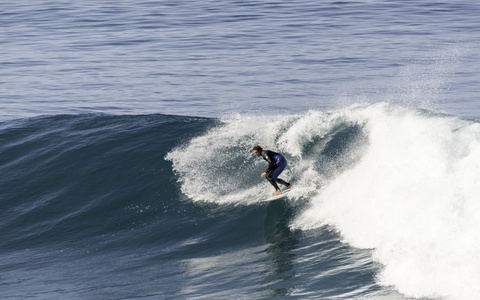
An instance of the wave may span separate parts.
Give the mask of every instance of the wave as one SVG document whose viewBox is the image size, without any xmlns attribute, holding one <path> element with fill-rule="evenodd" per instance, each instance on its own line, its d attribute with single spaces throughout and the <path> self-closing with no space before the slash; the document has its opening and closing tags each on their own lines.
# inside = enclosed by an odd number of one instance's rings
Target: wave
<svg viewBox="0 0 480 300">
<path fill-rule="evenodd" d="M 255 157 L 250 150 L 254 143 L 284 153 L 289 163 L 284 177 L 295 184 L 290 196 L 292 203 L 306 203 L 292 219 L 289 226 L 293 230 L 305 231 L 329 225 L 341 234 L 345 242 L 358 248 L 371 249 L 373 258 L 384 266 L 377 276 L 377 282 L 385 286 L 392 286 L 406 296 L 460 299 L 474 299 L 480 292 L 480 260 L 476 254 L 480 251 L 479 229 L 480 225 L 480 123 L 452 116 L 382 103 L 364 105 L 357 105 L 331 112 L 312 111 L 299 115 L 257 116 L 234 115 L 221 119 L 217 125 L 185 144 L 170 151 L 165 157 L 172 163 L 183 193 L 192 200 L 241 205 L 257 204 L 272 192 L 272 188 L 258 176 L 265 169 L 265 162 Z"/>
<path fill-rule="evenodd" d="M 294 294 L 347 298 L 375 293 L 380 289 L 372 279 L 376 268 L 365 251 L 353 251 L 341 243 L 337 234 L 324 230 L 311 230 L 306 241 L 298 231 L 292 231 L 289 226 L 297 208 L 278 202 L 262 205 L 247 205 L 253 199 L 237 197 L 242 187 L 235 186 L 234 192 L 222 188 L 222 176 L 230 175 L 232 166 L 226 167 L 221 160 L 207 162 L 211 146 L 204 153 L 200 146 L 195 153 L 181 153 L 183 149 L 194 149 L 197 141 L 209 140 L 212 133 L 222 130 L 226 120 L 158 115 L 120 116 L 102 115 L 56 115 L 0 123 L 0 170 L 3 175 L 0 179 L 0 227 L 2 231 L 0 242 L 0 256 L 4 262 L 2 269 L 4 279 L 0 283 L 3 297 L 30 296 L 105 299 L 152 297 L 196 297 L 200 294 L 208 298 L 243 297 L 247 294 L 257 299 Z M 241 165 L 254 176 L 235 174 L 250 189 L 263 190 L 257 173 L 260 162 L 251 160 L 249 148 L 245 153 L 233 142 L 210 158 L 215 159 L 226 157 L 238 161 L 244 153 L 249 160 Z M 217 178 L 218 184 L 213 180 L 205 184 L 216 189 L 209 201 L 196 201 L 180 191 L 187 182 L 201 191 L 202 172 L 208 178 Z M 188 178 L 176 177 L 172 168 L 172 162 L 164 160 L 165 156 L 184 161 Z M 239 199 L 235 202 L 222 200 L 221 194 Z M 336 282 L 346 274 L 356 280 Z M 227 121 L 233 124 L 245 117 L 237 116 Z M 357 128 L 342 130 L 354 134 Z M 331 146 L 330 157 L 337 155 Z M 298 283 L 311 281 L 307 284 L 299 287 Z M 310 280 L 319 275 L 322 280 Z M 209 199 L 204 193 L 200 198 Z"/>
<path fill-rule="evenodd" d="M 4 175 L 0 180 L 0 226 L 2 230 L 0 253 L 3 257 L 17 257 L 4 276 L 17 278 L 20 265 L 56 276 L 35 257 L 56 265 L 79 261 L 93 268 L 99 260 L 111 260 L 117 256 L 134 257 L 139 251 L 147 263 L 166 270 L 159 278 L 198 272 L 191 268 L 173 267 L 179 264 L 200 267 L 203 279 L 184 282 L 181 290 L 170 288 L 168 281 L 157 283 L 169 295 L 194 295 L 208 280 L 210 262 L 218 260 L 218 281 L 226 272 L 219 266 L 231 260 L 231 256 L 212 256 L 212 249 L 224 253 L 251 253 L 249 268 L 261 269 L 262 253 L 268 253 L 276 267 L 270 281 L 254 272 L 242 287 L 259 295 L 271 286 L 276 286 L 275 295 L 285 295 L 291 292 L 345 298 L 352 296 L 378 296 L 380 284 L 387 291 L 392 288 L 409 297 L 421 298 L 474 299 L 479 294 L 480 206 L 480 123 L 457 117 L 383 103 L 353 106 L 329 112 L 312 110 L 303 114 L 265 116 L 236 114 L 217 119 L 154 115 L 131 116 L 89 115 L 60 115 L 17 120 L 0 123 L 0 170 Z M 266 168 L 266 162 L 253 155 L 251 147 L 255 144 L 284 153 L 289 165 L 281 176 L 295 184 L 286 201 L 262 203 L 274 190 L 260 175 Z M 298 282 L 333 274 L 342 277 L 353 272 L 362 280 L 317 290 L 322 283 L 293 287 Z M 110 265 L 92 272 L 76 269 L 82 277 L 89 296 L 96 297 L 98 292 L 89 289 L 88 284 L 95 278 L 109 277 L 114 268 L 117 280 L 126 280 L 122 275 L 125 267 Z M 3 285 L 12 296 L 20 288 L 37 283 L 26 280 L 21 283 Z M 325 260 L 331 255 L 346 258 L 331 270 Z M 264 227 L 263 237 L 244 227 L 250 223 Z M 346 244 L 365 250 L 356 253 L 338 245 L 338 235 Z M 142 277 L 145 282 L 154 281 L 146 272 Z M 44 253 L 28 256 L 27 249 Z M 97 259 L 87 259 L 84 253 L 95 254 Z M 294 274 L 295 267 L 304 270 L 304 274 Z M 230 277 L 238 289 L 237 276 Z M 260 277 L 267 282 L 255 284 Z M 245 276 L 245 268 L 236 275 Z M 380 267 L 372 266 L 372 261 L 378 262 Z M 305 255 L 294 259 L 294 253 Z"/>
<path fill-rule="evenodd" d="M 170 165 L 163 160 L 163 156 L 175 145 L 213 121 L 208 119 L 155 115 L 148 116 L 68 115 L 56 115 L 3 122 L 0 126 L 0 170 L 3 175 L 0 181 L 0 190 L 5 191 L 0 198 L 2 209 L 0 225 L 3 232 L 2 249 L 24 249 L 45 245 L 64 243 L 64 247 L 79 246 L 82 240 L 95 236 L 111 236 L 137 228 L 137 224 L 152 223 L 161 205 L 168 206 L 177 199 L 176 189 L 168 185 L 172 175 Z"/>
</svg>

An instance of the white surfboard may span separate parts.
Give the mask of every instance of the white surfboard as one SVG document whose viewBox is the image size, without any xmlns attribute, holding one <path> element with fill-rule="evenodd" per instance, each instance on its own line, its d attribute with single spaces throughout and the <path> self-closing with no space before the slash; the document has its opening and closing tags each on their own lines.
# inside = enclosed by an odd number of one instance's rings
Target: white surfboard
<svg viewBox="0 0 480 300">
<path fill-rule="evenodd" d="M 283 190 L 282 194 L 276 196 L 272 196 L 266 199 L 263 200 L 261 200 L 266 202 L 275 200 L 280 199 L 286 197 L 291 190 L 292 189 L 289 189 L 284 191 Z"/>
</svg>

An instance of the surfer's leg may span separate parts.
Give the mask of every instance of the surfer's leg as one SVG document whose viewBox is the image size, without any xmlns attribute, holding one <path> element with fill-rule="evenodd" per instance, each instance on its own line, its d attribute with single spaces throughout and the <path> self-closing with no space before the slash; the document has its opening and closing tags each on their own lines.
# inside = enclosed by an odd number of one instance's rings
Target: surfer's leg
<svg viewBox="0 0 480 300">
<path fill-rule="evenodd" d="M 291 184 L 287 182 L 286 182 L 283 180 L 279 178 L 278 179 L 277 177 L 276 182 L 286 186 L 290 186 Z"/>
<path fill-rule="evenodd" d="M 281 194 L 281 191 L 276 182 L 276 178 L 275 180 L 272 176 L 273 171 L 272 173 L 272 171 L 266 174 L 266 179 L 271 183 L 274 188 L 275 188 L 276 192 L 275 194 L 277 194 L 279 191 Z"/>
<path fill-rule="evenodd" d="M 267 176 L 267 179 L 272 185 L 276 190 L 280 190 L 277 184 L 275 178 L 274 180 L 271 176 Z"/>
<path fill-rule="evenodd" d="M 280 189 L 278 187 L 277 182 L 288 187 L 285 189 L 288 189 L 291 187 L 291 184 L 277 177 L 283 172 L 287 164 L 285 158 L 281 157 L 279 160 L 277 165 L 275 169 L 271 171 L 267 174 L 267 178 L 276 189 L 276 193 L 280 194 L 281 192 L 279 193 Z"/>
<path fill-rule="evenodd" d="M 276 182 L 286 186 L 287 187 L 283 190 L 285 191 L 291 188 L 293 186 L 289 183 L 284 181 L 284 180 L 278 178 L 277 177 Z"/>
</svg>

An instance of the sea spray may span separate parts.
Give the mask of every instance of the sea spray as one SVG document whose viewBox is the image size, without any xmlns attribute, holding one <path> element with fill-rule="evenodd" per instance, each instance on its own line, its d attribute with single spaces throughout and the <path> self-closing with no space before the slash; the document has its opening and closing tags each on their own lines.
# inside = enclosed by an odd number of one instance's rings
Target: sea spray
<svg viewBox="0 0 480 300">
<path fill-rule="evenodd" d="M 204 135 L 194 138 L 187 144 L 172 150 L 165 158 L 173 162 L 173 169 L 176 173 L 183 193 L 193 200 L 222 203 L 233 202 L 239 204 L 257 202 L 268 197 L 272 192 L 270 185 L 259 176 L 266 168 L 266 163 L 251 152 L 252 145 L 259 144 L 265 148 L 280 152 L 287 158 L 288 166 L 281 176 L 288 180 L 293 180 L 295 187 L 290 196 L 297 199 L 316 193 L 326 179 L 325 175 L 354 161 L 357 157 L 351 154 L 351 145 L 356 143 L 361 131 L 355 124 L 345 119 L 344 113 L 324 113 L 317 111 L 311 111 L 303 115 L 255 116 L 236 115 L 221 119 L 217 125 Z M 349 153 L 350 159 L 338 159 L 338 157 Z M 336 144 L 332 150 L 332 144 Z"/>
</svg>

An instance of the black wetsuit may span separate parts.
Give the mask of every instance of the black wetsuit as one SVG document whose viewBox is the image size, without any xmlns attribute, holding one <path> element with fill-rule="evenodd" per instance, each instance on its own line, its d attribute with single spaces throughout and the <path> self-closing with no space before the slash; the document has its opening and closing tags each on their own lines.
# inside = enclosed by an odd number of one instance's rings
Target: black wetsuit
<svg viewBox="0 0 480 300">
<path fill-rule="evenodd" d="M 286 186 L 290 186 L 290 183 L 286 182 L 278 177 L 285 167 L 287 163 L 285 158 L 280 154 L 273 151 L 267 150 L 262 150 L 261 155 L 269 164 L 267 170 L 265 171 L 266 175 L 266 179 L 273 185 L 276 190 L 280 190 L 279 189 L 277 182 L 281 184 Z"/>
</svg>

